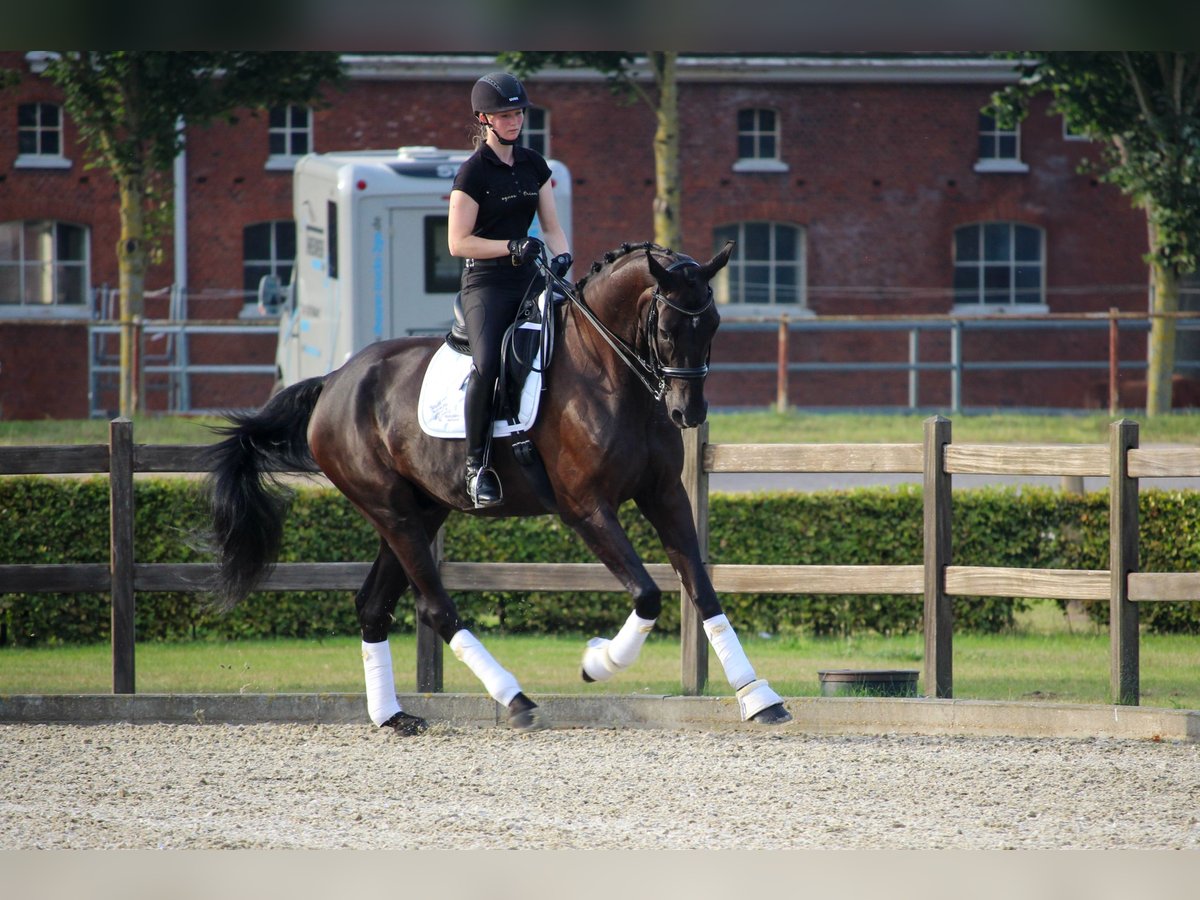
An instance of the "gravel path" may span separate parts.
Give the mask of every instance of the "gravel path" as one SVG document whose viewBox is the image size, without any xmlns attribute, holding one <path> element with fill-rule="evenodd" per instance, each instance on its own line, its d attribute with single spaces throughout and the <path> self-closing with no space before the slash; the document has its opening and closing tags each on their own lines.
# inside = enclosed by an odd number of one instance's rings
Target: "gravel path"
<svg viewBox="0 0 1200 900">
<path fill-rule="evenodd" d="M 0 727 L 0 850 L 47 848 L 354 848 L 697 849 L 854 848 L 1200 848 L 1200 745 L 1128 741 L 888 736 L 812 736 L 743 731 L 715 732 L 598 729 L 556 730 L 522 736 L 504 729 L 435 727 L 419 738 L 403 739 L 360 725 L 5 725 Z"/>
</svg>

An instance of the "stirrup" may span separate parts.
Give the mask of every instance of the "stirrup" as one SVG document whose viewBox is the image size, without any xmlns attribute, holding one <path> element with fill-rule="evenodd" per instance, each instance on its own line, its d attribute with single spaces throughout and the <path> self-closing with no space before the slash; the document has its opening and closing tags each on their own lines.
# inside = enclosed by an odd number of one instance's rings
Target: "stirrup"
<svg viewBox="0 0 1200 900">
<path fill-rule="evenodd" d="M 472 464 L 468 463 L 466 474 L 466 483 L 468 496 L 475 508 L 485 508 L 499 505 L 503 503 L 503 496 L 502 489 L 499 479 L 494 470 L 487 466 L 478 467 Z"/>
</svg>

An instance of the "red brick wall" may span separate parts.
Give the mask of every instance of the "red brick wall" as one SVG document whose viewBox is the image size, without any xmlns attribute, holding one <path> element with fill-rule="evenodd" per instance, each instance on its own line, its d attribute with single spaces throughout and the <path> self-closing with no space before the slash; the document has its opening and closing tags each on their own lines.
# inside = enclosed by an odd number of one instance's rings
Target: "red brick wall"
<svg viewBox="0 0 1200 900">
<path fill-rule="evenodd" d="M 729 223 L 763 218 L 806 228 L 808 305 L 821 315 L 949 313 L 953 232 L 957 226 L 987 220 L 1015 220 L 1045 229 L 1047 298 L 1052 313 L 1145 308 L 1145 228 L 1142 216 L 1116 190 L 1076 171 L 1082 157 L 1098 155 L 1099 147 L 1062 138 L 1061 121 L 1037 104 L 1022 128 L 1021 159 L 1030 166 L 1026 174 L 976 174 L 976 118 L 993 85 L 684 82 L 680 90 L 683 251 L 704 259 L 713 253 L 713 228 Z M 605 83 L 533 77 L 528 86 L 533 102 L 551 111 L 551 150 L 572 172 L 577 272 L 619 243 L 652 238 L 654 117 L 646 106 L 614 95 Z M 243 226 L 291 216 L 291 174 L 267 170 L 267 121 L 262 113 L 243 112 L 236 122 L 189 128 L 187 149 L 189 313 L 193 318 L 229 318 L 241 309 Z M 351 81 L 314 115 L 315 150 L 378 149 L 410 144 L 467 147 L 471 136 L 470 81 Z M 91 227 L 93 283 L 115 285 L 116 205 L 112 181 L 101 171 L 86 170 L 69 122 L 66 155 L 76 162 L 68 172 L 14 170 L 16 103 L 56 99 L 53 87 L 34 77 L 0 97 L 0 220 L 47 217 Z M 1025 405 L 1078 406 L 1105 372 L 970 372 L 965 375 L 962 401 L 971 406 Z M 791 402 L 806 405 L 894 405 L 908 402 L 906 373 L 796 373 L 789 379 Z M 996 332 L 966 334 L 966 359 L 1106 359 L 1106 333 L 1029 331 L 1003 338 Z M 791 360 L 907 360 L 907 333 L 792 334 Z M 764 106 L 779 111 L 785 173 L 735 173 L 737 109 Z M 270 377 L 210 376 L 192 384 L 195 407 L 243 406 L 260 403 L 270 386 Z M 710 402 L 718 406 L 772 403 L 776 374 L 717 371 L 709 381 Z M 774 362 L 776 328 L 752 330 L 729 323 L 718 333 L 713 362 Z M 193 339 L 192 358 L 271 364 L 273 340 L 269 335 L 224 340 Z M 55 416 L 80 408 L 87 385 L 63 383 L 44 392 Z M 919 402 L 933 407 L 949 403 L 949 375 L 923 371 Z M 948 362 L 949 336 L 928 331 L 921 336 L 922 361 Z M 162 262 L 149 272 L 148 289 L 165 288 L 174 279 L 169 235 Z M 1144 360 L 1144 342 L 1132 334 L 1121 342 L 1125 359 Z M 23 53 L 0 53 L 0 65 L 24 69 Z M 1122 293 L 1086 289 L 1106 285 L 1133 286 Z M 153 409 L 163 390 L 147 391 Z"/>
</svg>

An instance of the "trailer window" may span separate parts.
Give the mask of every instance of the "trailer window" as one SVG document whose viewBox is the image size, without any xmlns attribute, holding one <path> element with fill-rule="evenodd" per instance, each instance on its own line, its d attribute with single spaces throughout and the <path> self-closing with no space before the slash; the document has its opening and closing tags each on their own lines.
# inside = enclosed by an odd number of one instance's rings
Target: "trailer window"
<svg viewBox="0 0 1200 900">
<path fill-rule="evenodd" d="M 425 265 L 425 293 L 456 293 L 459 289 L 463 260 L 450 255 L 448 247 L 448 216 L 426 216 L 424 221 Z"/>
</svg>

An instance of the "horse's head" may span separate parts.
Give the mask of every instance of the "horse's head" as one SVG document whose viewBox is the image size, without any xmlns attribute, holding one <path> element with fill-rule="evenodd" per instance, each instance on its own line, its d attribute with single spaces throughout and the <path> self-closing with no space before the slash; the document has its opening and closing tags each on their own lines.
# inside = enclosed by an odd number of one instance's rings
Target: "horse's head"
<svg viewBox="0 0 1200 900">
<path fill-rule="evenodd" d="M 680 428 L 696 427 L 706 420 L 708 405 L 703 391 L 712 341 L 720 321 L 710 285 L 711 278 L 727 264 L 735 244 L 731 241 L 707 263 L 700 264 L 685 256 L 664 266 L 647 250 L 649 270 L 656 283 L 647 320 L 647 339 L 651 359 L 658 375 L 665 383 L 664 402 L 671 421 Z"/>
</svg>

